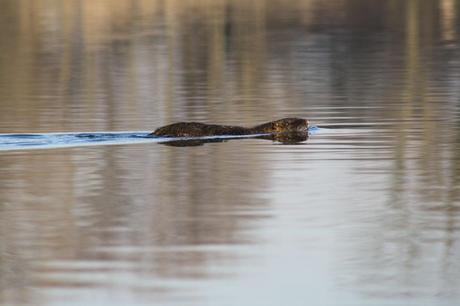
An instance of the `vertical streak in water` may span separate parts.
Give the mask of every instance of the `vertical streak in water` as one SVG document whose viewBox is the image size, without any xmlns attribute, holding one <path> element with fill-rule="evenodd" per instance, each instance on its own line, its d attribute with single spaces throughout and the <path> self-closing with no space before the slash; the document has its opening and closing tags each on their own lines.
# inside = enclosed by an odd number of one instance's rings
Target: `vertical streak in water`
<svg viewBox="0 0 460 306">
<path fill-rule="evenodd" d="M 455 19 L 456 15 L 455 6 L 454 0 L 441 0 L 439 4 L 440 8 L 441 28 L 442 38 L 447 41 L 452 41 L 455 37 Z"/>
</svg>

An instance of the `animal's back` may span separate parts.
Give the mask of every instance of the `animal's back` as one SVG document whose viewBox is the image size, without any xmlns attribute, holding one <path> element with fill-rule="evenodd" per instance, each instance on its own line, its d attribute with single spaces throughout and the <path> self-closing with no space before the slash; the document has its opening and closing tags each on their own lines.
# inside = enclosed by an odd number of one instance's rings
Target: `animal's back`
<svg viewBox="0 0 460 306">
<path fill-rule="evenodd" d="M 249 130 L 245 128 L 236 126 L 231 126 L 210 124 L 206 124 L 198 122 L 180 122 L 161 127 L 156 130 L 150 135 L 171 137 L 197 137 L 210 136 L 233 135 L 241 135 L 248 134 Z"/>
</svg>

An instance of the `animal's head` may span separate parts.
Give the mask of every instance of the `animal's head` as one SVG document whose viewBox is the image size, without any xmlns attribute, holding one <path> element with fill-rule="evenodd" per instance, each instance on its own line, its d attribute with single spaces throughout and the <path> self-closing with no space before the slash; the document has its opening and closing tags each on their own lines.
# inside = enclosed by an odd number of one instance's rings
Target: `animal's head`
<svg viewBox="0 0 460 306">
<path fill-rule="evenodd" d="M 273 132 L 277 133 L 298 132 L 306 132 L 308 128 L 309 124 L 308 120 L 300 118 L 285 118 L 283 119 L 282 119 L 271 122 L 271 127 L 272 125 Z"/>
</svg>

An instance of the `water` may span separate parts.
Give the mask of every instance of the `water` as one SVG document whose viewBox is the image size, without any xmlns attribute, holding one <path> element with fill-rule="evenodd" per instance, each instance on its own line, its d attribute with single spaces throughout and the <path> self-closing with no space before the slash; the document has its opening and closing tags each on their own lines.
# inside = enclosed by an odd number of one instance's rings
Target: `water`
<svg viewBox="0 0 460 306">
<path fill-rule="evenodd" d="M 39 142 L 35 147 L 11 142 L 0 154 L 0 305 L 449 305 L 456 305 L 460 299 L 460 85 L 459 2 L 454 0 L 430 1 L 337 0 L 333 1 L 21 1 L 5 0 L 0 11 L 0 137 Z M 187 147 L 167 145 L 140 137 L 162 125 L 184 120 L 249 126 L 289 116 L 306 117 L 315 125 L 333 127 L 316 131 L 304 142 L 286 145 L 262 139 L 238 139 Z M 108 142 L 90 143 L 94 138 L 74 135 L 98 135 Z"/>
</svg>

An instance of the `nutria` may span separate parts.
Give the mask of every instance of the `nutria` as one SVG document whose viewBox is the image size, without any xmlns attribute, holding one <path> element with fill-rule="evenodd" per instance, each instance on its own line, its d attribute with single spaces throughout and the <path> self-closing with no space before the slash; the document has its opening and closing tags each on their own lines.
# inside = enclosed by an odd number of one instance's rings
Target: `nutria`
<svg viewBox="0 0 460 306">
<path fill-rule="evenodd" d="M 236 126 L 221 125 L 198 123 L 200 122 L 181 122 L 168 125 L 159 128 L 148 136 L 176 137 L 197 137 L 230 135 L 228 136 L 245 135 L 268 134 L 295 133 L 306 133 L 308 128 L 309 123 L 308 120 L 297 118 L 286 118 L 282 119 L 255 126 L 251 128 Z"/>
</svg>

